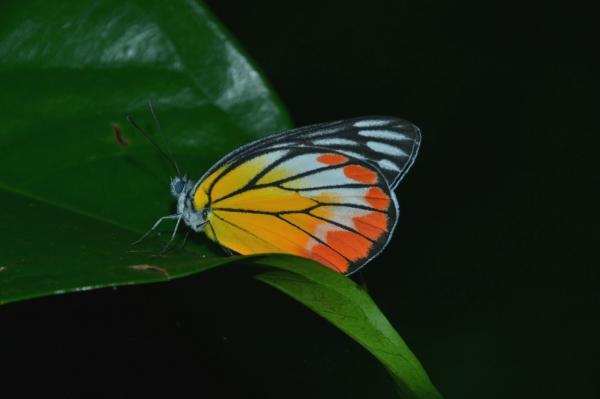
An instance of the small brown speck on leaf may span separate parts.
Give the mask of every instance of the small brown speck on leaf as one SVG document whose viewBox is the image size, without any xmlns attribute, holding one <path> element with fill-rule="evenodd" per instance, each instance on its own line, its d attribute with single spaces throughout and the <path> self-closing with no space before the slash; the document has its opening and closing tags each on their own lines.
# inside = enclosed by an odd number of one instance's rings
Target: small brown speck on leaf
<svg viewBox="0 0 600 399">
<path fill-rule="evenodd" d="M 134 270 L 152 270 L 160 272 L 164 274 L 169 281 L 170 277 L 168 273 L 165 269 L 155 266 L 149 265 L 134 265 L 128 267 Z"/>
<path fill-rule="evenodd" d="M 120 125 L 116 124 L 113 124 L 114 136 L 117 143 L 121 146 L 125 148 L 129 146 L 129 142 L 124 138 Z"/>
</svg>

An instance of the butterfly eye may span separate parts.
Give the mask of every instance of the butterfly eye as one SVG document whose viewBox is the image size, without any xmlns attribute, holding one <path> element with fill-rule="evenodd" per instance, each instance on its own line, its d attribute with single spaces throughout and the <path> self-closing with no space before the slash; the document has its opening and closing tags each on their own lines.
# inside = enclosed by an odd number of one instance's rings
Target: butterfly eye
<svg viewBox="0 0 600 399">
<path fill-rule="evenodd" d="M 208 208 L 204 208 L 202 211 L 202 215 L 203 219 L 205 219 L 206 220 L 208 216 L 209 210 L 208 212 Z"/>
<path fill-rule="evenodd" d="M 175 192 L 178 194 L 180 194 L 183 190 L 185 186 L 185 184 L 183 180 L 179 180 L 175 183 L 174 188 Z"/>
</svg>

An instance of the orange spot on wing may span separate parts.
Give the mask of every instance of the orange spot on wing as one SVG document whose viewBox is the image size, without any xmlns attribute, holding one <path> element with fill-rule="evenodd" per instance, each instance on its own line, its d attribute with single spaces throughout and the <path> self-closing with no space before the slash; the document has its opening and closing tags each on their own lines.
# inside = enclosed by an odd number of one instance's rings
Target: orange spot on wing
<svg viewBox="0 0 600 399">
<path fill-rule="evenodd" d="M 388 208 L 390 200 L 389 196 L 378 187 L 372 187 L 365 196 L 365 200 L 375 209 L 384 210 Z"/>
<path fill-rule="evenodd" d="M 377 174 L 373 171 L 369 169 L 362 166 L 356 165 L 349 165 L 343 168 L 345 176 L 351 179 L 362 183 L 371 184 L 375 183 L 377 180 Z"/>
<path fill-rule="evenodd" d="M 330 248 L 325 245 L 321 244 L 317 244 L 310 249 L 305 256 L 318 262 L 340 273 L 346 273 L 350 266 L 348 261 Z"/>
<path fill-rule="evenodd" d="M 324 164 L 331 165 L 336 165 L 344 163 L 348 160 L 346 157 L 338 154 L 324 154 L 317 157 L 317 161 Z"/>
<path fill-rule="evenodd" d="M 384 214 L 377 212 L 372 212 L 366 215 L 354 217 L 353 220 L 355 226 L 358 232 L 369 238 L 374 240 L 379 238 L 387 229 L 387 225 L 388 221 L 386 216 Z"/>
<path fill-rule="evenodd" d="M 340 253 L 345 257 L 353 261 L 364 258 L 366 258 L 370 251 L 372 244 L 370 241 L 355 233 L 346 231 L 331 231 L 327 233 L 327 244 L 331 246 L 335 250 Z"/>
</svg>

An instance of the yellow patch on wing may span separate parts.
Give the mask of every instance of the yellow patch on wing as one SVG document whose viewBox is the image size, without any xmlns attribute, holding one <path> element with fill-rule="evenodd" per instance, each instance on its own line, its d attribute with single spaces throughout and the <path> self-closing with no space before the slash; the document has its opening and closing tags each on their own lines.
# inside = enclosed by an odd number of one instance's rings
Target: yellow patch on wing
<svg viewBox="0 0 600 399">
<path fill-rule="evenodd" d="M 223 197 L 233 192 L 242 188 L 273 162 L 285 155 L 286 151 L 277 151 L 268 153 L 253 158 L 248 161 L 226 170 L 222 169 L 213 173 L 220 176 L 216 181 L 212 187 L 211 194 L 212 201 Z"/>
<path fill-rule="evenodd" d="M 274 215 L 225 211 L 214 211 L 209 218 L 216 234 L 220 244 L 237 252 L 244 255 L 260 253 L 283 253 L 298 254 L 302 253 L 306 244 L 312 237 L 306 233 L 300 230 Z"/>
<path fill-rule="evenodd" d="M 317 205 L 317 202 L 296 192 L 282 189 L 277 187 L 264 187 L 245 191 L 229 197 L 221 201 L 215 199 L 213 209 L 217 211 L 224 208 L 243 211 L 244 210 L 257 212 L 276 213 L 295 211 L 302 211 L 308 209 Z"/>
<path fill-rule="evenodd" d="M 289 214 L 281 215 L 281 217 L 292 224 L 296 226 L 300 229 L 308 233 L 313 237 L 319 226 L 326 222 L 307 214 L 301 213 L 293 213 Z"/>
<path fill-rule="evenodd" d="M 211 215 L 209 227 L 205 230 L 207 237 L 223 246 L 232 250 L 240 254 L 247 255 L 261 253 L 274 253 L 278 252 L 278 248 L 273 244 L 262 239 L 258 238 L 254 235 L 234 225 L 231 225 Z"/>
<path fill-rule="evenodd" d="M 207 194 L 211 186 L 217 177 L 223 173 L 223 172 L 228 166 L 226 165 L 210 175 L 201 183 L 194 194 L 194 205 L 196 209 L 201 209 L 205 207 L 208 201 L 208 196 Z"/>
</svg>

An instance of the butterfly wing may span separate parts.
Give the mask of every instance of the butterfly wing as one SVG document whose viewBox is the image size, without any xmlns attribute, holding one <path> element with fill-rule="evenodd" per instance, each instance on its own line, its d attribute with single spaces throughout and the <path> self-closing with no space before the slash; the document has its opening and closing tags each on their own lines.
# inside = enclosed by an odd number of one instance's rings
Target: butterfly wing
<svg viewBox="0 0 600 399">
<path fill-rule="evenodd" d="M 269 136 L 249 144 L 229 154 L 210 169 L 194 188 L 194 209 L 210 208 L 206 232 L 207 236 L 221 245 L 241 254 L 272 253 L 289 253 L 313 259 L 341 273 L 348 274 L 355 272 L 383 250 L 390 238 L 399 216 L 399 207 L 393 190 L 413 163 L 420 143 L 420 133 L 417 127 L 401 119 L 389 117 L 371 117 L 321 124 L 292 130 Z"/>
<path fill-rule="evenodd" d="M 398 218 L 398 206 L 395 196 L 380 173 L 369 164 L 341 153 L 306 147 L 288 147 L 275 150 L 264 150 L 226 166 L 216 172 L 200 186 L 195 195 L 194 202 L 200 209 L 210 203 L 209 226 L 205 231 L 211 239 L 240 254 L 271 253 L 289 253 L 313 259 L 341 273 L 349 274 L 359 269 L 382 250 L 388 242 Z"/>
<path fill-rule="evenodd" d="M 399 118 L 386 116 L 372 116 L 319 124 L 297 128 L 268 136 L 241 147 L 227 155 L 216 164 L 200 179 L 199 183 L 216 171 L 236 160 L 256 152 L 291 146 L 314 148 L 320 148 L 337 152 L 365 162 L 376 168 L 383 176 L 388 185 L 392 190 L 396 188 L 400 181 L 412 165 L 417 155 L 421 139 L 421 134 L 418 127 L 407 121 Z"/>
</svg>

